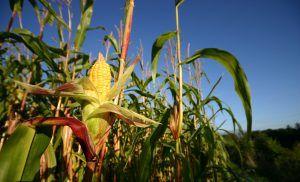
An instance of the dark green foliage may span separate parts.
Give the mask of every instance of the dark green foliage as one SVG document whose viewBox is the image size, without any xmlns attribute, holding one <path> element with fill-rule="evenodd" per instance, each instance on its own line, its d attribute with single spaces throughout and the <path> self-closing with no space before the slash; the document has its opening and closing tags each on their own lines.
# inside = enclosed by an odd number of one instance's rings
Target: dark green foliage
<svg viewBox="0 0 300 182">
<path fill-rule="evenodd" d="M 288 149 L 281 146 L 280 144 L 263 133 L 258 133 L 254 138 L 255 161 L 257 166 L 256 171 L 259 176 L 263 176 L 272 181 L 296 181 L 300 179 L 300 176 L 298 172 L 296 172 L 300 170 L 300 157 L 297 153 L 300 147 L 296 145 L 294 149 Z"/>
<path fill-rule="evenodd" d="M 298 172 L 300 169 L 300 139 L 295 137 L 300 133 L 299 128 L 293 128 L 289 127 L 285 129 L 276 129 L 272 130 L 270 129 L 262 131 L 257 131 L 253 132 L 252 137 L 252 141 L 250 145 L 245 142 L 244 143 L 244 139 L 233 135 L 227 135 L 225 139 L 229 140 L 233 139 L 238 143 L 242 156 L 241 160 L 238 156 L 238 151 L 231 146 L 227 145 L 229 152 L 231 160 L 238 166 L 249 176 L 254 180 L 275 181 L 299 181 L 300 177 Z M 286 145 L 285 141 L 288 141 Z"/>
<path fill-rule="evenodd" d="M 139 181 L 146 181 L 150 178 L 151 172 L 152 170 L 151 165 L 153 161 L 154 154 L 154 150 L 159 140 L 164 134 L 166 130 L 169 123 L 170 111 L 171 110 L 167 110 L 163 115 L 162 119 L 161 120 L 161 125 L 156 128 L 155 129 L 152 133 L 146 140 L 143 145 L 142 149 L 141 154 L 139 165 L 140 173 L 138 174 L 139 178 L 138 176 Z"/>
<path fill-rule="evenodd" d="M 300 140 L 300 128 L 295 127 L 295 128 L 288 127 L 284 129 L 273 129 L 265 130 L 264 133 L 265 133 L 270 137 L 275 140 L 281 145 L 286 148 L 292 149 Z"/>
</svg>

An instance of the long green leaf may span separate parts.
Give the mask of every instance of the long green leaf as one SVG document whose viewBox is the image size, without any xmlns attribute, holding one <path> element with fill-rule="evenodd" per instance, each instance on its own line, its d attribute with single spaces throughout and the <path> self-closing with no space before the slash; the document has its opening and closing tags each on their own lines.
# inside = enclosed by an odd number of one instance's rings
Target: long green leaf
<svg viewBox="0 0 300 182">
<path fill-rule="evenodd" d="M 36 85 L 33 85 L 21 82 L 14 80 L 14 82 L 20 86 L 25 89 L 30 93 L 40 95 L 49 95 L 67 97 L 72 97 L 76 99 L 80 102 L 81 101 L 87 101 L 96 105 L 100 104 L 99 103 L 98 99 L 94 97 L 89 96 L 83 93 L 79 92 L 75 86 L 69 86 L 68 90 L 66 87 L 67 87 L 66 84 L 64 88 L 61 87 L 58 87 L 58 90 L 56 90 L 46 89 Z M 70 88 L 74 88 L 73 92 L 69 91 L 72 89 Z M 71 83 L 67 83 L 67 84 L 71 85 Z M 63 91 L 63 89 L 64 89 L 67 91 Z M 80 88 L 79 89 L 80 91 Z"/>
<path fill-rule="evenodd" d="M 170 39 L 175 37 L 176 36 L 176 32 L 172 31 L 173 32 L 168 32 L 159 36 L 155 41 L 152 47 L 152 56 L 151 60 L 152 64 L 152 73 L 153 81 L 155 82 L 156 75 L 157 71 L 158 62 L 160 54 L 161 51 L 166 41 Z"/>
<path fill-rule="evenodd" d="M 55 181 L 55 167 L 57 166 L 57 162 L 55 154 L 55 151 L 52 145 L 51 143 L 46 150 L 45 149 L 45 152 L 44 152 L 46 160 L 49 173 L 47 174 L 49 174 L 46 181 Z"/>
<path fill-rule="evenodd" d="M 37 117 L 31 119 L 26 122 L 27 123 L 33 126 L 61 126 L 69 126 L 72 130 L 77 140 L 81 146 L 84 154 L 85 154 L 86 160 L 91 162 L 96 160 L 96 158 L 93 144 L 90 138 L 86 125 L 79 120 L 74 118 L 68 117 Z"/>
<path fill-rule="evenodd" d="M 145 80 L 145 81 L 143 85 L 143 89 L 146 89 L 150 82 L 151 83 L 153 81 L 153 77 L 151 76 L 149 77 Z M 161 75 L 157 73 L 155 77 L 156 78 L 160 77 Z"/>
<path fill-rule="evenodd" d="M 105 31 L 105 27 L 101 26 L 97 26 L 95 27 L 89 27 L 88 26 L 87 31 L 99 30 L 101 30 Z"/>
<path fill-rule="evenodd" d="M 242 102 L 245 112 L 247 120 L 247 133 L 249 136 L 252 128 L 252 115 L 251 98 L 250 89 L 246 75 L 240 64 L 236 58 L 233 55 L 226 51 L 214 48 L 205 48 L 207 49 L 203 49 L 196 51 L 196 53 L 182 62 L 182 64 L 188 64 L 198 59 L 199 58 L 208 58 L 216 61 L 222 65 L 223 65 L 233 78 L 236 92 L 240 98 Z"/>
<path fill-rule="evenodd" d="M 43 133 L 37 132 L 32 128 L 22 125 L 20 125 L 5 143 L 0 153 L 0 181 L 33 181 L 35 175 L 39 175 L 39 161 L 41 156 L 47 147 L 50 141 L 50 133 L 45 134 Z"/>
<path fill-rule="evenodd" d="M 51 138 L 52 130 L 50 127 L 40 127 L 36 129 L 36 130 L 34 138 L 32 142 L 28 157 L 27 158 L 21 181 L 33 181 L 36 176 L 39 176 L 40 159 L 42 155 L 48 146 Z"/>
<path fill-rule="evenodd" d="M 238 131 L 241 133 L 243 133 L 242 127 L 241 126 L 235 117 L 231 109 L 229 108 L 223 108 L 222 111 L 224 111 L 228 113 L 232 120 L 233 124 L 234 132 L 236 132 L 236 125 L 238 127 Z"/>
<path fill-rule="evenodd" d="M 60 71 L 57 65 L 54 61 L 53 59 L 58 57 L 61 56 L 55 53 L 50 50 L 50 46 L 41 41 L 36 37 L 29 31 L 25 29 L 20 29 L 18 28 L 13 30 L 13 32 L 0 32 L 0 42 L 4 42 L 6 40 L 10 38 L 20 43 L 23 43 L 29 50 L 35 54 L 40 58 L 45 60 L 46 64 L 56 72 L 60 72 Z M 51 49 L 56 51 L 59 49 L 55 48 L 51 48 Z"/>
<path fill-rule="evenodd" d="M 114 98 L 118 95 L 119 95 L 119 94 L 125 85 L 127 81 L 131 75 L 134 70 L 135 66 L 140 59 L 139 55 L 135 60 L 125 71 L 122 76 L 113 86 L 110 90 L 107 97 L 108 97 L 108 100 L 110 100 Z"/>
<path fill-rule="evenodd" d="M 143 181 L 148 181 L 151 174 L 152 168 L 152 162 L 154 157 L 153 155 L 154 149 L 159 139 L 162 137 L 166 130 L 169 122 L 170 113 L 171 113 L 169 108 L 163 115 L 162 119 L 161 120 L 162 125 L 159 125 L 153 132 L 150 137 L 148 137 L 143 146 L 141 154 L 139 170 L 138 177 L 139 178 L 138 181 L 145 182 Z"/>
<path fill-rule="evenodd" d="M 79 51 L 83 43 L 86 36 L 86 33 L 90 25 L 91 20 L 93 11 L 93 5 L 94 1 L 92 0 L 86 0 L 85 3 L 84 7 L 82 11 L 81 18 L 80 22 L 77 28 L 77 31 L 75 37 L 75 43 L 74 41 L 75 46 L 75 50 L 78 51 Z"/>
<path fill-rule="evenodd" d="M 65 21 L 58 15 L 57 14 L 53 8 L 51 6 L 46 0 L 39 0 L 42 5 L 43 3 L 43 5 L 56 20 L 60 23 L 67 29 L 70 31 L 69 27 Z"/>
<path fill-rule="evenodd" d="M 213 86 L 206 97 L 207 98 L 209 98 L 213 92 L 219 84 L 221 81 L 223 76 L 220 76 L 219 78 Z"/>
<path fill-rule="evenodd" d="M 105 113 L 112 113 L 114 114 L 119 118 L 123 120 L 129 124 L 134 125 L 140 127 L 147 127 L 152 124 L 155 125 L 159 124 L 159 123 L 140 114 L 134 112 L 125 108 L 119 106 L 112 103 L 104 103 L 92 112 L 87 118 L 88 119 L 96 118 L 97 116 L 102 114 Z"/>
<path fill-rule="evenodd" d="M 111 43 L 114 48 L 116 53 L 119 54 L 120 54 L 120 50 L 117 40 L 111 35 L 105 35 L 104 40 L 104 41 L 108 41 L 107 40 Z"/>
<path fill-rule="evenodd" d="M 194 182 L 193 175 L 191 167 L 191 162 L 189 158 L 187 157 L 182 161 L 183 165 L 182 173 L 183 175 L 183 181 L 186 182 Z"/>
<path fill-rule="evenodd" d="M 133 89 L 135 90 L 131 90 L 137 93 L 142 96 L 147 97 L 149 100 L 149 98 L 154 99 L 155 99 L 155 96 L 150 93 L 151 92 L 144 91 L 137 89 Z"/>
<path fill-rule="evenodd" d="M 11 10 L 18 13 L 20 15 L 22 11 L 23 4 L 23 0 L 9 0 Z"/>
</svg>

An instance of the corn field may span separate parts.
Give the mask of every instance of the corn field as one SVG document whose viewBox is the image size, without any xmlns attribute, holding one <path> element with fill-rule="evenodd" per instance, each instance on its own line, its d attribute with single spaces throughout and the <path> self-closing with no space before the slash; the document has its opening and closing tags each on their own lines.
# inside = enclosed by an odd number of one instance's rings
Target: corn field
<svg viewBox="0 0 300 182">
<path fill-rule="evenodd" d="M 67 1 L 28 0 L 40 25 L 40 32 L 36 35 L 21 25 L 23 0 L 10 0 L 11 15 L 6 30 L 0 31 L 0 128 L 0 181 L 246 181 L 250 180 L 251 166 L 256 166 L 252 160 L 251 145 L 252 110 L 250 90 L 245 72 L 236 57 L 227 51 L 216 48 L 202 48 L 187 57 L 183 57 L 180 23 L 180 9 L 184 4 L 184 0 L 174 0 L 174 21 L 176 25 L 173 30 L 166 30 L 154 40 L 151 52 L 151 61 L 143 60 L 142 51 L 133 52 L 129 51 L 134 13 L 134 0 L 125 0 L 124 5 L 124 17 L 117 29 L 108 31 L 103 27 L 90 27 L 93 11 L 97 11 L 93 0 Z M 247 119 L 247 128 L 242 128 L 228 105 L 214 94 L 222 77 L 211 85 L 210 92 L 204 93 L 200 81 L 206 74 L 202 67 L 202 60 L 215 61 L 224 67 L 233 80 L 235 91 L 241 102 Z M 93 56 L 81 50 L 88 31 L 99 29 L 108 33 L 102 38 L 103 45 L 106 51 Z M 81 3 L 81 17 L 76 29 L 72 30 L 71 3 Z M 49 23 L 57 28 L 56 46 L 46 41 L 43 33 Z M 227 131 L 215 123 L 215 117 L 220 114 L 225 114 L 229 119 L 225 122 L 231 122 L 235 131 Z M 229 147 L 234 149 L 235 155 L 239 157 L 239 162 L 232 162 L 228 149 Z M 67 12 L 70 17 L 63 17 L 61 12 Z M 20 28 L 12 28 L 19 21 Z M 189 82 L 184 82 L 183 77 L 188 77 Z M 135 69 L 138 65 L 141 69 L 139 73 Z M 161 65 L 166 65 L 160 69 Z"/>
</svg>

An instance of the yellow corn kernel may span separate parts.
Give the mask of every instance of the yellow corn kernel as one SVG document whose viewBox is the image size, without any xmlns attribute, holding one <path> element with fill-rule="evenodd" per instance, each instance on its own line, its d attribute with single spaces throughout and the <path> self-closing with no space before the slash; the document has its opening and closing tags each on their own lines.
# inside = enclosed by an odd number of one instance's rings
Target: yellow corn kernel
<svg viewBox="0 0 300 182">
<path fill-rule="evenodd" d="M 106 97 L 110 89 L 111 83 L 111 77 L 110 68 L 109 64 L 106 63 L 106 61 L 101 53 L 99 53 L 98 58 L 98 59 L 94 64 L 90 70 L 88 74 L 88 76 L 90 80 L 96 88 L 98 97 L 100 101 L 101 102 L 106 100 Z"/>
</svg>

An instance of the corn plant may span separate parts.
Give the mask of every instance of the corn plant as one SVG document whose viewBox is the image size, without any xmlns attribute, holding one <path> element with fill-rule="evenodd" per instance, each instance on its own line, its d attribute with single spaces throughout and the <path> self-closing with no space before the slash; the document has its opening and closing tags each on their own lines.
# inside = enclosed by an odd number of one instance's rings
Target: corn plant
<svg viewBox="0 0 300 182">
<path fill-rule="evenodd" d="M 1 86 L 1 107 L 0 112 L 1 132 L 0 155 L 0 181 L 27 181 L 38 180 L 49 181 L 58 180 L 81 181 L 134 181 L 184 181 L 241 180 L 247 177 L 230 159 L 226 146 L 233 146 L 243 158 L 235 140 L 221 134 L 221 126 L 215 126 L 216 114 L 225 113 L 231 118 L 235 132 L 241 134 L 245 140 L 245 145 L 249 146 L 250 141 L 252 117 L 250 91 L 245 73 L 237 59 L 229 52 L 215 48 L 201 49 L 183 59 L 179 15 L 180 8 L 183 4 L 183 0 L 176 0 L 174 5 L 176 28 L 159 36 L 152 45 L 150 68 L 145 66 L 141 51 L 132 59 L 128 54 L 134 10 L 134 0 L 125 0 L 124 22 L 117 31 L 118 38 L 112 33 L 105 35 L 103 39 L 106 50 L 105 57 L 99 52 L 97 59 L 81 51 L 87 32 L 96 29 L 105 30 L 101 26 L 94 28 L 90 26 L 94 5 L 93 0 L 81 1 L 81 18 L 76 31 L 72 31 L 72 19 L 69 0 L 62 4 L 52 4 L 44 0 L 30 0 L 40 26 L 40 33 L 36 35 L 22 27 L 11 29 L 17 15 L 22 26 L 22 0 L 10 1 L 12 13 L 7 29 L 0 33 Z M 197 71 L 198 59 L 217 60 L 233 78 L 236 92 L 243 104 L 247 119 L 247 133 L 244 132 L 229 106 L 225 105 L 221 99 L 215 96 L 214 92 L 222 78 L 212 85 L 211 91 L 205 95 L 198 84 L 205 72 L 196 78 L 197 84 L 192 81 L 184 83 L 184 66 L 189 66 L 190 76 L 193 67 Z M 56 22 L 59 42 L 56 48 L 43 41 L 43 33 L 48 24 Z M 162 73 L 157 70 L 161 55 L 165 52 L 166 43 L 169 43 L 166 66 Z M 137 64 L 141 65 L 142 77 L 137 76 L 134 69 Z M 67 21 L 62 17 L 64 10 L 68 15 Z M 168 69 L 171 64 L 173 69 L 171 74 Z M 75 32 L 75 37 L 72 43 L 71 36 Z M 58 6 L 59 12 L 56 12 L 54 6 Z"/>
</svg>

